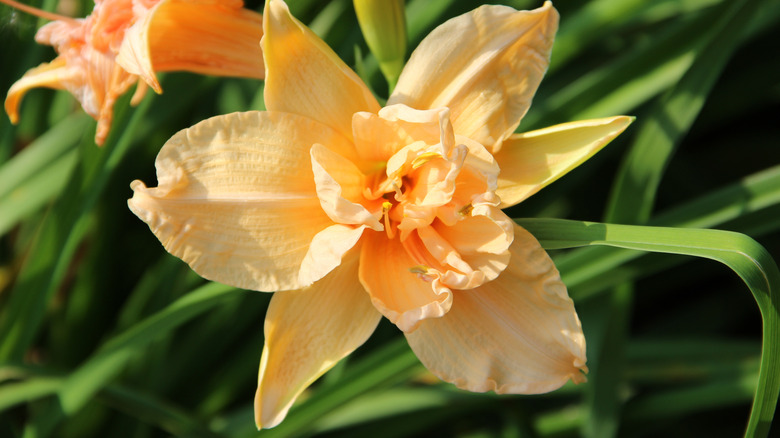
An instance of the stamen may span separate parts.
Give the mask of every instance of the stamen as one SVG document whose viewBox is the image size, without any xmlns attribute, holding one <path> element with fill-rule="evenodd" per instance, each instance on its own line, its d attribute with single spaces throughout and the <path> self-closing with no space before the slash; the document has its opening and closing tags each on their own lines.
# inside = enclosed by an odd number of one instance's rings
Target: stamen
<svg viewBox="0 0 780 438">
<path fill-rule="evenodd" d="M 416 274 L 427 274 L 428 269 L 426 266 L 422 265 L 418 265 L 410 268 L 409 269 L 410 272 Z"/>
<path fill-rule="evenodd" d="M 382 214 L 384 218 L 384 224 L 386 233 L 389 239 L 393 239 L 396 233 L 389 218 L 389 212 L 393 205 L 390 201 L 385 201 L 382 205 Z"/>
<path fill-rule="evenodd" d="M 418 278 L 424 281 L 429 282 L 433 280 L 434 276 L 428 273 L 429 269 L 427 266 L 422 265 L 419 265 L 409 268 L 409 271 L 413 274 L 417 274 Z"/>
<path fill-rule="evenodd" d="M 74 18 L 61 15 L 23 4 L 13 0 L 0 0 L 0 2 L 8 5 L 14 8 L 34 16 L 52 21 L 64 21 L 76 24 L 81 24 L 78 20 Z"/>
<path fill-rule="evenodd" d="M 473 205 L 470 203 L 469 203 L 458 211 L 459 214 L 463 216 L 470 216 L 473 209 Z"/>
<path fill-rule="evenodd" d="M 402 189 L 402 186 L 400 186 L 394 182 L 393 182 L 392 186 L 395 192 L 394 200 L 401 202 L 403 193 Z"/>
<path fill-rule="evenodd" d="M 423 165 L 429 161 L 435 158 L 442 157 L 438 152 L 426 152 L 416 157 L 411 163 L 412 169 L 416 169 Z"/>
<path fill-rule="evenodd" d="M 149 86 L 145 81 L 139 81 L 136 86 L 136 89 L 132 97 L 130 102 L 132 106 L 137 106 L 141 101 L 145 95 L 147 90 L 148 90 Z"/>
</svg>

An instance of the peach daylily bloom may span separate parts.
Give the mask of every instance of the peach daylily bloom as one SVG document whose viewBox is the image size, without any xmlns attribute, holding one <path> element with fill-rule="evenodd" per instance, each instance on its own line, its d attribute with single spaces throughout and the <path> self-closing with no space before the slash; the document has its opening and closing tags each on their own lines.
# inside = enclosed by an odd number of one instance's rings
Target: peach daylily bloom
<svg viewBox="0 0 780 438">
<path fill-rule="evenodd" d="M 242 0 L 96 0 L 93 12 L 84 19 L 60 18 L 41 27 L 36 34 L 36 42 L 53 46 L 58 54 L 55 59 L 30 70 L 9 89 L 4 108 L 13 124 L 18 121 L 18 107 L 24 94 L 32 88 L 43 87 L 68 90 L 80 103 L 85 111 L 98 121 L 95 142 L 100 146 L 107 137 L 112 119 L 114 101 L 141 78 L 132 103 L 139 102 L 149 85 L 158 93 L 162 92 L 155 73 L 166 71 L 188 71 L 197 73 L 258 78 L 265 77 L 259 42 L 262 36 L 262 15 L 244 8 Z M 33 12 L 48 19 L 52 15 Z M 13 5 L 9 0 L 0 1 Z"/>
<path fill-rule="evenodd" d="M 258 291 L 276 291 L 266 315 L 264 344 L 255 403 L 257 427 L 277 426 L 302 390 L 369 338 L 382 315 L 398 326 L 423 364 L 438 377 L 468 391 L 507 393 L 542 393 L 585 378 L 585 342 L 578 317 L 554 264 L 535 238 L 508 218 L 500 209 L 517 204 L 593 155 L 628 126 L 632 119 L 623 116 L 569 123 L 514 135 L 547 67 L 559 16 L 550 3 L 530 12 L 502 6 L 484 6 L 443 23 L 421 42 L 409 61 L 384 109 L 364 84 L 317 36 L 291 16 L 282 0 L 270 0 L 265 5 L 263 50 L 266 64 L 265 112 L 236 113 L 208 119 L 175 135 L 163 146 L 156 160 L 159 187 L 150 188 L 135 180 L 129 208 L 150 227 L 168 251 L 185 261 L 204 278 Z"/>
</svg>

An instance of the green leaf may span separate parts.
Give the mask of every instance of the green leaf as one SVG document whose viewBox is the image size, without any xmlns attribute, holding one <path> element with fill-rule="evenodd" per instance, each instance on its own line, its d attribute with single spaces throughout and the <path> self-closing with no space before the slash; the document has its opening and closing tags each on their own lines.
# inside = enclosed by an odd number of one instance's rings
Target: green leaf
<svg viewBox="0 0 780 438">
<path fill-rule="evenodd" d="M 82 113 L 64 119 L 16 155 L 0 168 L 0 235 L 5 234 L 22 219 L 41 208 L 62 190 L 74 166 L 77 154 L 75 148 L 81 138 L 91 119 Z"/>
<path fill-rule="evenodd" d="M 123 412 L 132 417 L 137 418 L 156 426 L 174 436 L 179 436 L 213 438 L 219 437 L 219 435 L 211 431 L 197 419 L 187 412 L 165 400 L 161 400 L 153 395 L 138 391 L 120 385 L 110 385 L 98 394 L 99 400 Z"/>
<path fill-rule="evenodd" d="M 99 391 L 111 382 L 124 368 L 129 361 L 151 342 L 168 334 L 175 328 L 230 298 L 234 297 L 237 289 L 217 283 L 209 283 L 179 299 L 164 309 L 107 342 L 99 351 L 69 375 L 58 390 L 55 399 L 50 402 L 39 416 L 40 422 L 33 424 L 36 436 L 43 437 L 48 436 L 62 419 L 75 414 Z"/>
<path fill-rule="evenodd" d="M 117 105 L 120 114 L 116 117 L 117 125 L 101 150 L 96 147 L 91 138 L 82 145 L 82 154 L 78 168 L 65 189 L 65 194 L 48 214 L 25 266 L 20 274 L 0 321 L 0 333 L 2 340 L 0 347 L 0 359 L 20 359 L 33 340 L 43 316 L 46 304 L 59 284 L 86 229 L 89 212 L 104 189 L 110 175 L 130 148 L 135 127 L 141 120 L 151 100 L 146 98 L 129 119 L 123 130 L 121 124 L 129 96 L 125 96 Z"/>
<path fill-rule="evenodd" d="M 618 173 L 606 215 L 607 221 L 622 223 L 645 223 L 650 217 L 658 185 L 679 141 L 689 130 L 704 104 L 711 89 L 740 40 L 740 31 L 745 28 L 754 15 L 758 0 L 750 2 L 735 2 L 722 12 L 724 18 L 713 24 L 710 31 L 705 37 L 706 44 L 697 55 L 694 63 L 675 87 L 668 92 L 656 105 L 648 117 L 644 119 L 635 141 Z"/>
<path fill-rule="evenodd" d="M 780 316 L 777 311 L 780 301 L 780 272 L 768 252 L 754 240 L 747 236 L 729 231 L 620 225 L 553 219 L 523 219 L 516 222 L 532 233 L 546 249 L 570 248 L 579 246 L 604 245 L 635 250 L 694 256 L 716 260 L 728 266 L 745 282 L 755 298 L 763 319 L 763 336 L 761 366 L 746 436 L 765 437 L 769 432 L 780 390 L 780 376 L 775 371 L 780 368 L 780 355 L 776 341 L 780 336 Z"/>
<path fill-rule="evenodd" d="M 713 191 L 662 212 L 650 219 L 650 225 L 662 226 L 706 228 L 711 227 L 721 227 L 739 219 L 743 222 L 753 216 L 763 216 L 766 211 L 771 219 L 761 223 L 764 233 L 780 229 L 780 222 L 774 220 L 773 207 L 780 205 L 780 166 L 775 166 Z M 647 272 L 649 267 L 646 260 L 648 256 L 637 252 L 603 247 L 586 247 L 555 258 L 556 264 L 561 271 L 565 282 L 572 291 L 575 299 L 583 299 L 595 292 L 604 292 L 607 284 L 614 286 L 622 273 L 618 268 L 634 260 Z M 664 258 L 657 263 L 659 267 L 655 271 L 678 264 L 679 260 Z M 634 278 L 638 272 L 631 270 L 626 279 Z"/>
<path fill-rule="evenodd" d="M 159 399 L 149 394 L 118 385 L 108 385 L 97 394 L 97 399 L 131 416 L 148 422 L 176 436 L 193 436 L 214 437 L 218 435 L 210 431 L 191 415 L 167 401 Z M 61 375 L 49 375 L 31 368 L 2 367 L 0 371 L 3 374 L 13 374 L 15 379 L 22 379 L 21 381 L 3 384 L 0 388 L 0 413 L 13 406 L 55 394 L 61 390 L 66 379 Z"/>
<path fill-rule="evenodd" d="M 142 348 L 154 340 L 169 333 L 175 328 L 219 304 L 233 297 L 238 290 L 232 287 L 216 283 L 210 283 L 185 295 L 162 310 L 107 342 L 101 349 L 68 377 L 59 396 L 64 414 L 74 414 L 98 389 L 117 375 L 127 361 Z"/>
<path fill-rule="evenodd" d="M 711 89 L 740 40 L 740 36 L 754 14 L 757 1 L 725 4 L 702 16 L 708 19 L 719 12 L 723 15 L 713 23 L 707 23 L 709 29 L 697 39 L 703 45 L 695 54 L 695 60 L 677 84 L 659 100 L 641 124 L 639 132 L 618 172 L 605 215 L 606 222 L 629 223 L 646 223 L 650 218 L 657 189 L 666 168 L 682 136 L 687 133 L 701 110 Z M 594 383 L 588 394 L 590 409 L 586 430 L 590 436 L 614 436 L 618 430 L 620 405 L 618 390 L 624 364 L 624 350 L 628 339 L 629 317 L 631 313 L 633 291 L 630 282 L 617 286 L 611 295 L 603 298 L 599 319 L 606 328 L 591 338 L 591 354 L 597 359 L 592 370 Z"/>
<path fill-rule="evenodd" d="M 19 382 L 5 383 L 0 387 L 0 412 L 4 411 L 16 405 L 32 401 L 55 393 L 61 386 L 63 381 L 63 377 L 53 376 L 41 376 L 33 378 L 29 378 Z"/>
<path fill-rule="evenodd" d="M 562 17 L 559 31 L 556 38 L 552 54 L 553 63 L 550 67 L 550 72 L 554 71 L 567 64 L 577 55 L 593 44 L 611 35 L 641 23 L 645 25 L 650 22 L 654 22 L 683 14 L 692 14 L 702 9 L 721 2 L 723 0 L 698 0 L 681 2 L 677 0 L 659 0 L 655 1 L 637 0 L 626 0 L 618 2 L 611 0 L 594 0 L 586 3 L 574 13 Z"/>
</svg>

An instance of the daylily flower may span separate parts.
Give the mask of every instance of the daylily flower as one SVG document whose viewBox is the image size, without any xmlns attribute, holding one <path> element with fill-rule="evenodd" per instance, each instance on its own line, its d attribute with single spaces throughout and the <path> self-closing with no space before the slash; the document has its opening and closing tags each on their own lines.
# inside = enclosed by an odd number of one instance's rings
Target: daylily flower
<svg viewBox="0 0 780 438">
<path fill-rule="evenodd" d="M 61 17 L 42 11 L 36 11 L 12 1 L 0 1 L 47 18 L 59 18 L 40 28 L 36 35 L 36 42 L 53 46 L 59 55 L 55 59 L 30 70 L 9 89 L 4 107 L 13 124 L 18 121 L 18 106 L 24 94 L 32 88 L 43 87 L 68 90 L 79 101 L 86 112 L 98 121 L 95 142 L 101 146 L 108 134 L 113 114 L 113 106 L 116 99 L 142 78 L 133 97 L 134 104 L 140 101 L 149 85 L 158 93 L 163 92 L 154 72 L 183 70 L 198 73 L 263 79 L 264 71 L 259 43 L 262 35 L 262 18 L 260 14 L 243 8 L 242 0 L 96 0 L 92 14 L 83 19 Z"/>
<path fill-rule="evenodd" d="M 527 110 L 548 63 L 559 16 L 550 3 L 530 12 L 502 6 L 484 6 L 443 23 L 421 42 L 409 61 L 384 109 L 364 84 L 317 36 L 291 16 L 282 0 L 265 3 L 263 51 L 266 65 L 265 112 L 234 113 L 209 119 L 175 135 L 163 146 L 156 160 L 159 187 L 150 188 L 135 180 L 129 208 L 148 224 L 167 250 L 185 261 L 204 278 L 258 291 L 276 291 L 268 309 L 255 405 L 257 427 L 277 426 L 302 390 L 369 338 L 382 315 L 398 326 L 423 364 L 441 379 L 473 392 L 540 393 L 554 390 L 568 381 L 583 382 L 586 369 L 585 342 L 578 317 L 553 262 L 534 237 L 507 217 L 500 209 L 517 204 L 587 159 L 626 128 L 632 119 L 624 116 L 569 123 L 521 134 L 513 134 Z"/>
</svg>

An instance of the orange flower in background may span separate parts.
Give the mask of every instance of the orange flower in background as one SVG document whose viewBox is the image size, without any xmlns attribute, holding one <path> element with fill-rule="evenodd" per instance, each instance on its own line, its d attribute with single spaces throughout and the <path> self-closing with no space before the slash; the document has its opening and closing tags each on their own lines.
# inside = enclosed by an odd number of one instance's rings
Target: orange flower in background
<svg viewBox="0 0 780 438">
<path fill-rule="evenodd" d="M 242 0 L 96 0 L 92 14 L 82 20 L 63 17 L 40 28 L 36 35 L 36 42 L 53 46 L 58 54 L 57 58 L 30 70 L 9 89 L 4 108 L 14 124 L 18 121 L 18 106 L 24 94 L 32 88 L 43 87 L 68 90 L 81 104 L 85 111 L 99 122 L 94 142 L 100 145 L 105 141 L 111 125 L 114 101 L 142 78 L 132 99 L 134 104 L 142 99 L 148 84 L 158 93 L 162 92 L 154 72 L 185 71 L 215 75 L 263 78 L 264 70 L 259 42 L 262 36 L 262 18 L 260 14 L 244 9 Z M 49 13 L 32 12 L 47 18 L 52 17 Z M 0 0 L 4 3 L 19 6 L 16 2 Z"/>
<path fill-rule="evenodd" d="M 472 392 L 539 393 L 554 390 L 568 381 L 584 382 L 585 342 L 578 317 L 553 262 L 533 236 L 500 211 L 517 204 L 592 156 L 630 124 L 632 118 L 623 116 L 569 123 L 521 134 L 515 134 L 547 67 L 559 16 L 549 3 L 534 11 L 519 11 L 503 6 L 484 6 L 442 24 L 421 42 L 406 65 L 384 109 L 361 80 L 315 34 L 291 16 L 282 0 L 269 0 L 265 6 L 263 48 L 266 70 L 265 100 L 268 111 L 237 113 L 211 118 L 173 136 L 162 148 L 156 160 L 158 187 L 150 188 L 135 180 L 129 208 L 149 226 L 168 251 L 185 261 L 204 278 L 258 291 L 284 291 L 274 294 L 265 320 L 265 338 L 255 402 L 257 427 L 277 426 L 302 391 L 371 335 L 382 315 L 398 326 L 423 364 L 440 378 Z"/>
</svg>

